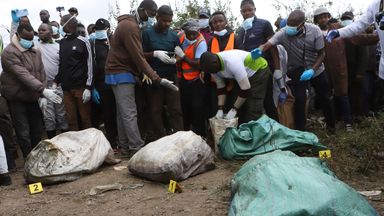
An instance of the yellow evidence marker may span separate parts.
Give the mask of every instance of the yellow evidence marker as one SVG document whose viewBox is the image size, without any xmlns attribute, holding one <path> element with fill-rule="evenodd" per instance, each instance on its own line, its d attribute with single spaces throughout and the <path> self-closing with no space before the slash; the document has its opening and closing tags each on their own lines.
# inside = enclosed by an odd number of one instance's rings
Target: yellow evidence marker
<svg viewBox="0 0 384 216">
<path fill-rule="evenodd" d="M 36 183 L 27 185 L 29 186 L 29 191 L 31 195 L 34 194 L 40 193 L 43 192 L 43 188 L 41 182 Z"/>
<path fill-rule="evenodd" d="M 323 151 L 319 151 L 319 157 L 320 159 L 324 159 L 331 158 L 331 151 L 329 150 L 325 150 Z"/>
<path fill-rule="evenodd" d="M 180 186 L 176 181 L 170 180 L 169 186 L 168 188 L 168 192 L 173 193 L 177 192 L 181 193 L 182 191 L 181 187 Z"/>
</svg>

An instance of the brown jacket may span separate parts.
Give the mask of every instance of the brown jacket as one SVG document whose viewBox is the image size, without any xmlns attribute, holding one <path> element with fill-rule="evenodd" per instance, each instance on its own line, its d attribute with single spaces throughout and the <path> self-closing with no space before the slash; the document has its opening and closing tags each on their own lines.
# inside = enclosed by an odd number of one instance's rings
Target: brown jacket
<svg viewBox="0 0 384 216">
<path fill-rule="evenodd" d="M 154 70 L 150 66 L 147 62 L 144 56 L 142 45 L 142 40 L 141 31 L 138 25 L 135 17 L 131 15 L 123 15 L 118 18 L 118 25 L 114 33 L 107 59 L 105 69 L 105 74 L 117 74 L 125 72 L 132 72 L 135 76 L 139 76 L 143 73 L 147 75 L 151 79 L 157 81 L 161 79 Z"/>
<path fill-rule="evenodd" d="M 33 101 L 37 101 L 44 89 L 45 78 L 45 74 L 40 51 L 35 48 L 32 48 L 28 50 L 20 46 L 16 34 L 11 38 L 11 42 L 4 50 L 1 57 L 1 60 L 3 71 L 0 77 L 0 92 L 6 99 L 11 100 L 23 101 L 28 102 Z"/>
</svg>

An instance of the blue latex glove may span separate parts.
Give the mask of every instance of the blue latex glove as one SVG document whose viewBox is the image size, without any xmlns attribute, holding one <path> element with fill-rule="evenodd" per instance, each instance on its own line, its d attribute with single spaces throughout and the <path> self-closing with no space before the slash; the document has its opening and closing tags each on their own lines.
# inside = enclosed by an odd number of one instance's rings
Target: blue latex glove
<svg viewBox="0 0 384 216">
<path fill-rule="evenodd" d="M 284 103 L 287 98 L 288 94 L 284 91 L 280 91 L 282 92 L 279 94 L 279 100 L 278 98 L 279 103 Z"/>
<path fill-rule="evenodd" d="M 312 69 L 307 69 L 309 70 L 305 70 L 303 73 L 300 78 L 300 81 L 305 81 L 309 80 L 313 77 L 314 73 L 314 70 Z"/>
<path fill-rule="evenodd" d="M 101 99 L 100 101 L 100 95 L 98 91 L 96 91 L 98 90 L 94 88 L 92 91 L 92 101 L 97 104 L 100 104 Z"/>
<path fill-rule="evenodd" d="M 333 30 L 329 31 L 326 37 L 326 39 L 330 44 L 332 41 L 332 40 L 340 36 L 340 35 L 338 30 Z"/>
<path fill-rule="evenodd" d="M 13 9 L 15 10 L 11 10 L 12 22 L 17 23 L 21 20 L 20 19 L 17 15 L 18 9 Z"/>
<path fill-rule="evenodd" d="M 262 52 L 260 48 L 255 48 L 255 49 L 251 51 L 251 55 L 253 60 L 255 60 L 262 56 Z"/>
</svg>

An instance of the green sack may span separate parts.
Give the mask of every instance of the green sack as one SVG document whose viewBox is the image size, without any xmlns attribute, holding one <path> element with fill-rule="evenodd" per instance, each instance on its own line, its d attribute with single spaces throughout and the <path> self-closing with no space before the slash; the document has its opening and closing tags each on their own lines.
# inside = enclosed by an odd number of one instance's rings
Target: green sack
<svg viewBox="0 0 384 216">
<path fill-rule="evenodd" d="M 220 140 L 219 147 L 220 152 L 223 158 L 229 160 L 235 160 L 248 159 L 256 155 L 262 154 L 279 149 L 284 150 L 297 151 L 312 148 L 317 151 L 327 149 L 326 147 L 319 143 L 319 141 L 316 135 L 312 133 L 289 129 L 270 118 L 264 115 L 256 121 L 253 121 L 240 125 L 239 129 L 235 128 L 228 128 Z"/>
<path fill-rule="evenodd" d="M 231 184 L 232 200 L 229 211 L 229 216 L 323 216 L 377 216 L 379 215 L 371 205 L 356 191 L 338 179 L 328 168 L 323 161 L 317 158 L 299 157 L 293 153 L 288 151 L 274 151 L 274 152 L 262 155 L 255 156 L 243 165 L 233 178 Z"/>
</svg>

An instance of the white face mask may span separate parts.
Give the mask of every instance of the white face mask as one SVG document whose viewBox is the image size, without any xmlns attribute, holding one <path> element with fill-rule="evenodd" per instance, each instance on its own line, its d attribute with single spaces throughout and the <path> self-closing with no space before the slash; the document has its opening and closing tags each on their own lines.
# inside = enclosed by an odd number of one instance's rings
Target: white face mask
<svg viewBox="0 0 384 216">
<path fill-rule="evenodd" d="M 205 28 L 209 26 L 209 19 L 205 18 L 203 19 L 199 19 L 199 23 L 201 28 Z"/>
<path fill-rule="evenodd" d="M 242 27 L 246 30 L 247 30 L 251 29 L 253 25 L 254 17 L 249 18 L 245 19 L 242 25 Z"/>
<path fill-rule="evenodd" d="M 196 39 L 192 41 L 188 40 L 185 36 L 185 42 L 186 42 L 190 45 L 195 43 L 197 40 Z"/>
<path fill-rule="evenodd" d="M 223 36 L 228 32 L 227 29 L 224 29 L 220 31 L 214 31 L 214 34 L 219 36 Z"/>
<path fill-rule="evenodd" d="M 344 26 L 344 27 L 349 25 L 353 23 L 353 20 L 343 20 L 342 22 L 341 20 L 341 25 Z"/>
</svg>

